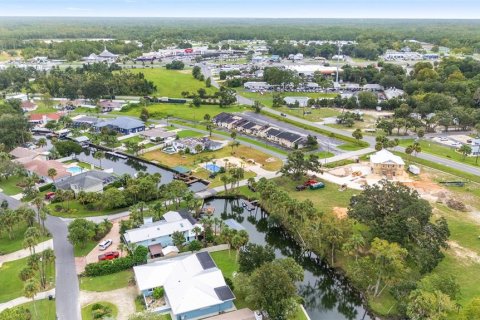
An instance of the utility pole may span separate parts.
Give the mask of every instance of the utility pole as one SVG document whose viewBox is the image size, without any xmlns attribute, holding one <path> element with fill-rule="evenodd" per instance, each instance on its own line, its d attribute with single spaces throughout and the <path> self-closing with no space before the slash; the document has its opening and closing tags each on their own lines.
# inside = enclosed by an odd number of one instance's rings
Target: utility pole
<svg viewBox="0 0 480 320">
<path fill-rule="evenodd" d="M 337 57 L 337 63 L 336 78 L 336 82 L 338 85 L 339 81 L 339 68 L 340 54 L 341 50 L 340 41 L 337 41 L 338 50 Z"/>
</svg>

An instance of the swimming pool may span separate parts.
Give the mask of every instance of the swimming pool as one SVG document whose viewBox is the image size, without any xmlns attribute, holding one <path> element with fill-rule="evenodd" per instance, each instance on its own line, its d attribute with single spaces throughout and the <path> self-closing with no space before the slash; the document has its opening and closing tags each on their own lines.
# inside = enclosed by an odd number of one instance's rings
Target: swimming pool
<svg viewBox="0 0 480 320">
<path fill-rule="evenodd" d="M 211 164 L 206 164 L 205 167 L 207 170 L 213 173 L 217 173 L 220 172 L 221 168 L 222 167 L 217 166 L 216 164 L 210 163 Z"/>
<path fill-rule="evenodd" d="M 82 172 L 82 168 L 78 166 L 74 166 L 70 167 L 66 169 L 67 171 L 68 172 L 72 174 L 78 174 Z"/>
</svg>

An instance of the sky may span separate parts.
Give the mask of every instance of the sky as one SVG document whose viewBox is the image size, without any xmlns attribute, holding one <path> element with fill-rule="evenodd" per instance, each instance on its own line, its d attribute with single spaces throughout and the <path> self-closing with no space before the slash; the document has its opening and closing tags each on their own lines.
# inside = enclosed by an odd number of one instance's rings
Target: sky
<svg viewBox="0 0 480 320">
<path fill-rule="evenodd" d="M 434 19 L 480 19 L 480 0 L 329 0 L 0 0 L 0 16 L 62 16 L 103 17 L 236 17 L 269 18 L 410 18 L 419 19 L 423 18 Z"/>
</svg>

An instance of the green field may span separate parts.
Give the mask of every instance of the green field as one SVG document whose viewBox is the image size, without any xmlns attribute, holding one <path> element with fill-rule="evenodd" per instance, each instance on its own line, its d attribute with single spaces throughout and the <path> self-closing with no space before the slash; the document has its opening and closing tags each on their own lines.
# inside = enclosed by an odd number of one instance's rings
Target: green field
<svg viewBox="0 0 480 320">
<path fill-rule="evenodd" d="M 28 226 L 23 220 L 15 225 L 13 232 L 13 236 L 11 240 L 6 232 L 0 232 L 0 254 L 5 254 L 17 251 L 23 249 L 24 234 L 28 227 Z M 46 241 L 50 237 L 42 236 L 40 242 Z M 37 225 L 37 227 L 41 227 Z"/>
<path fill-rule="evenodd" d="M 196 122 L 203 121 L 206 113 L 213 117 L 223 112 L 242 112 L 248 110 L 248 109 L 242 106 L 233 105 L 225 108 L 221 108 L 217 105 L 203 105 L 199 107 L 191 107 L 187 104 L 153 104 L 147 106 L 151 118 L 158 119 L 162 119 L 168 117 L 178 118 Z M 111 112 L 114 114 L 134 116 L 138 118 L 143 107 L 135 107 L 127 111 Z"/>
<path fill-rule="evenodd" d="M 257 92 L 252 92 L 241 89 L 238 89 L 237 92 L 241 95 L 251 100 L 258 101 L 262 104 L 268 107 L 272 107 L 273 102 L 272 93 L 266 93 L 262 94 Z M 303 96 L 316 99 L 321 98 L 328 98 L 333 99 L 338 95 L 335 93 L 314 93 L 292 92 L 286 92 L 282 95 L 287 96 Z"/>
<path fill-rule="evenodd" d="M 51 212 L 51 215 L 56 216 L 70 218 L 81 218 L 93 216 L 99 216 L 111 214 L 121 212 L 126 210 L 121 208 L 120 209 L 102 210 L 90 210 L 86 208 L 86 207 L 75 200 L 72 200 L 68 202 L 52 203 L 47 205 Z M 57 210 L 57 206 L 63 209 L 60 211 Z M 63 210 L 71 210 L 67 212 Z"/>
<path fill-rule="evenodd" d="M 335 117 L 341 114 L 341 112 L 335 109 L 331 108 L 314 108 L 316 109 L 309 108 L 305 108 L 305 112 L 306 111 L 310 112 L 310 114 L 304 114 L 304 108 L 297 108 L 281 107 L 279 108 L 275 108 L 275 110 L 294 116 L 305 119 L 312 122 L 321 122 L 324 118 Z"/>
<path fill-rule="evenodd" d="M 17 186 L 18 183 L 22 181 L 24 177 L 18 176 L 12 176 L 7 179 L 1 180 L 0 183 L 0 188 L 4 194 L 9 195 L 14 195 L 18 194 L 22 192 L 22 188 Z"/>
<path fill-rule="evenodd" d="M 82 307 L 81 313 L 82 315 L 82 319 L 85 320 L 91 320 L 95 319 L 92 314 L 92 308 L 94 304 L 95 303 L 93 303 L 86 306 Z M 103 301 L 98 301 L 100 302 L 96 302 L 108 307 L 111 308 L 112 312 L 112 319 L 116 319 L 116 318 L 118 314 L 118 309 L 116 305 L 109 302 Z"/>
<path fill-rule="evenodd" d="M 113 274 L 95 277 L 80 277 L 79 280 L 81 290 L 89 291 L 102 292 L 114 290 L 127 287 L 130 281 L 133 276 L 133 271 L 129 270 L 118 272 Z"/>
<path fill-rule="evenodd" d="M 476 157 L 467 157 L 466 156 L 464 160 L 462 153 L 458 152 L 452 147 L 443 146 L 434 142 L 423 140 L 419 141 L 421 148 L 421 152 L 427 153 L 435 155 L 455 161 L 468 164 L 474 166 L 480 166 L 480 161 L 476 165 Z M 414 139 L 401 139 L 399 145 L 404 147 L 408 147 L 414 143 Z"/>
<path fill-rule="evenodd" d="M 191 70 L 167 70 L 163 68 L 156 68 L 152 69 L 144 68 L 139 69 L 128 69 L 134 73 L 143 73 L 146 79 L 152 81 L 158 90 L 153 94 L 159 97 L 181 98 L 181 92 L 187 91 L 192 93 L 197 92 L 198 89 L 203 88 L 206 90 L 208 95 L 214 94 L 217 90 L 215 87 L 206 88 L 205 83 L 192 77 Z"/>
<path fill-rule="evenodd" d="M 93 250 L 98 243 L 98 242 L 92 240 L 88 240 L 84 247 L 78 245 L 74 246 L 74 256 L 77 257 L 81 257 L 86 256 L 89 252 Z"/>
<path fill-rule="evenodd" d="M 39 300 L 35 301 L 35 309 L 33 302 L 30 302 L 17 306 L 17 308 L 24 308 L 30 310 L 32 316 L 31 320 L 56 320 L 56 315 L 55 300 L 42 299 L 44 300 Z M 2 313 L 0 313 L 0 319 L 2 319 Z M 36 308 L 36 314 L 34 313 Z"/>
<path fill-rule="evenodd" d="M 201 137 L 206 135 L 197 131 L 189 130 L 183 130 L 179 132 L 178 131 L 177 136 L 180 138 L 188 138 Z"/>
<path fill-rule="evenodd" d="M 0 269 L 0 288 L 1 286 L 0 295 L 0 303 L 1 303 L 23 296 L 23 292 L 24 284 L 19 276 L 21 270 L 26 266 L 27 262 L 27 258 L 17 260 L 13 261 L 4 263 Z M 51 268 L 47 271 L 47 279 L 53 283 L 54 283 L 55 279 L 55 268 L 53 263 Z"/>
</svg>

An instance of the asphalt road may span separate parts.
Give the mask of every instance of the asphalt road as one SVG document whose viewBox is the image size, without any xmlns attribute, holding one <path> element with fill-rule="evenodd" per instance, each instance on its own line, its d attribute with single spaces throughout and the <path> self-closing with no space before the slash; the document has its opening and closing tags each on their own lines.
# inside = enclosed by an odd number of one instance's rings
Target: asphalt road
<svg viewBox="0 0 480 320">
<path fill-rule="evenodd" d="M 48 216 L 46 222 L 46 226 L 52 235 L 54 243 L 56 274 L 56 305 L 57 319 L 62 320 L 81 320 L 81 314 L 79 302 L 79 287 L 74 258 L 73 247 L 67 239 L 68 230 L 67 229 L 67 223 L 58 217 Z"/>
</svg>

